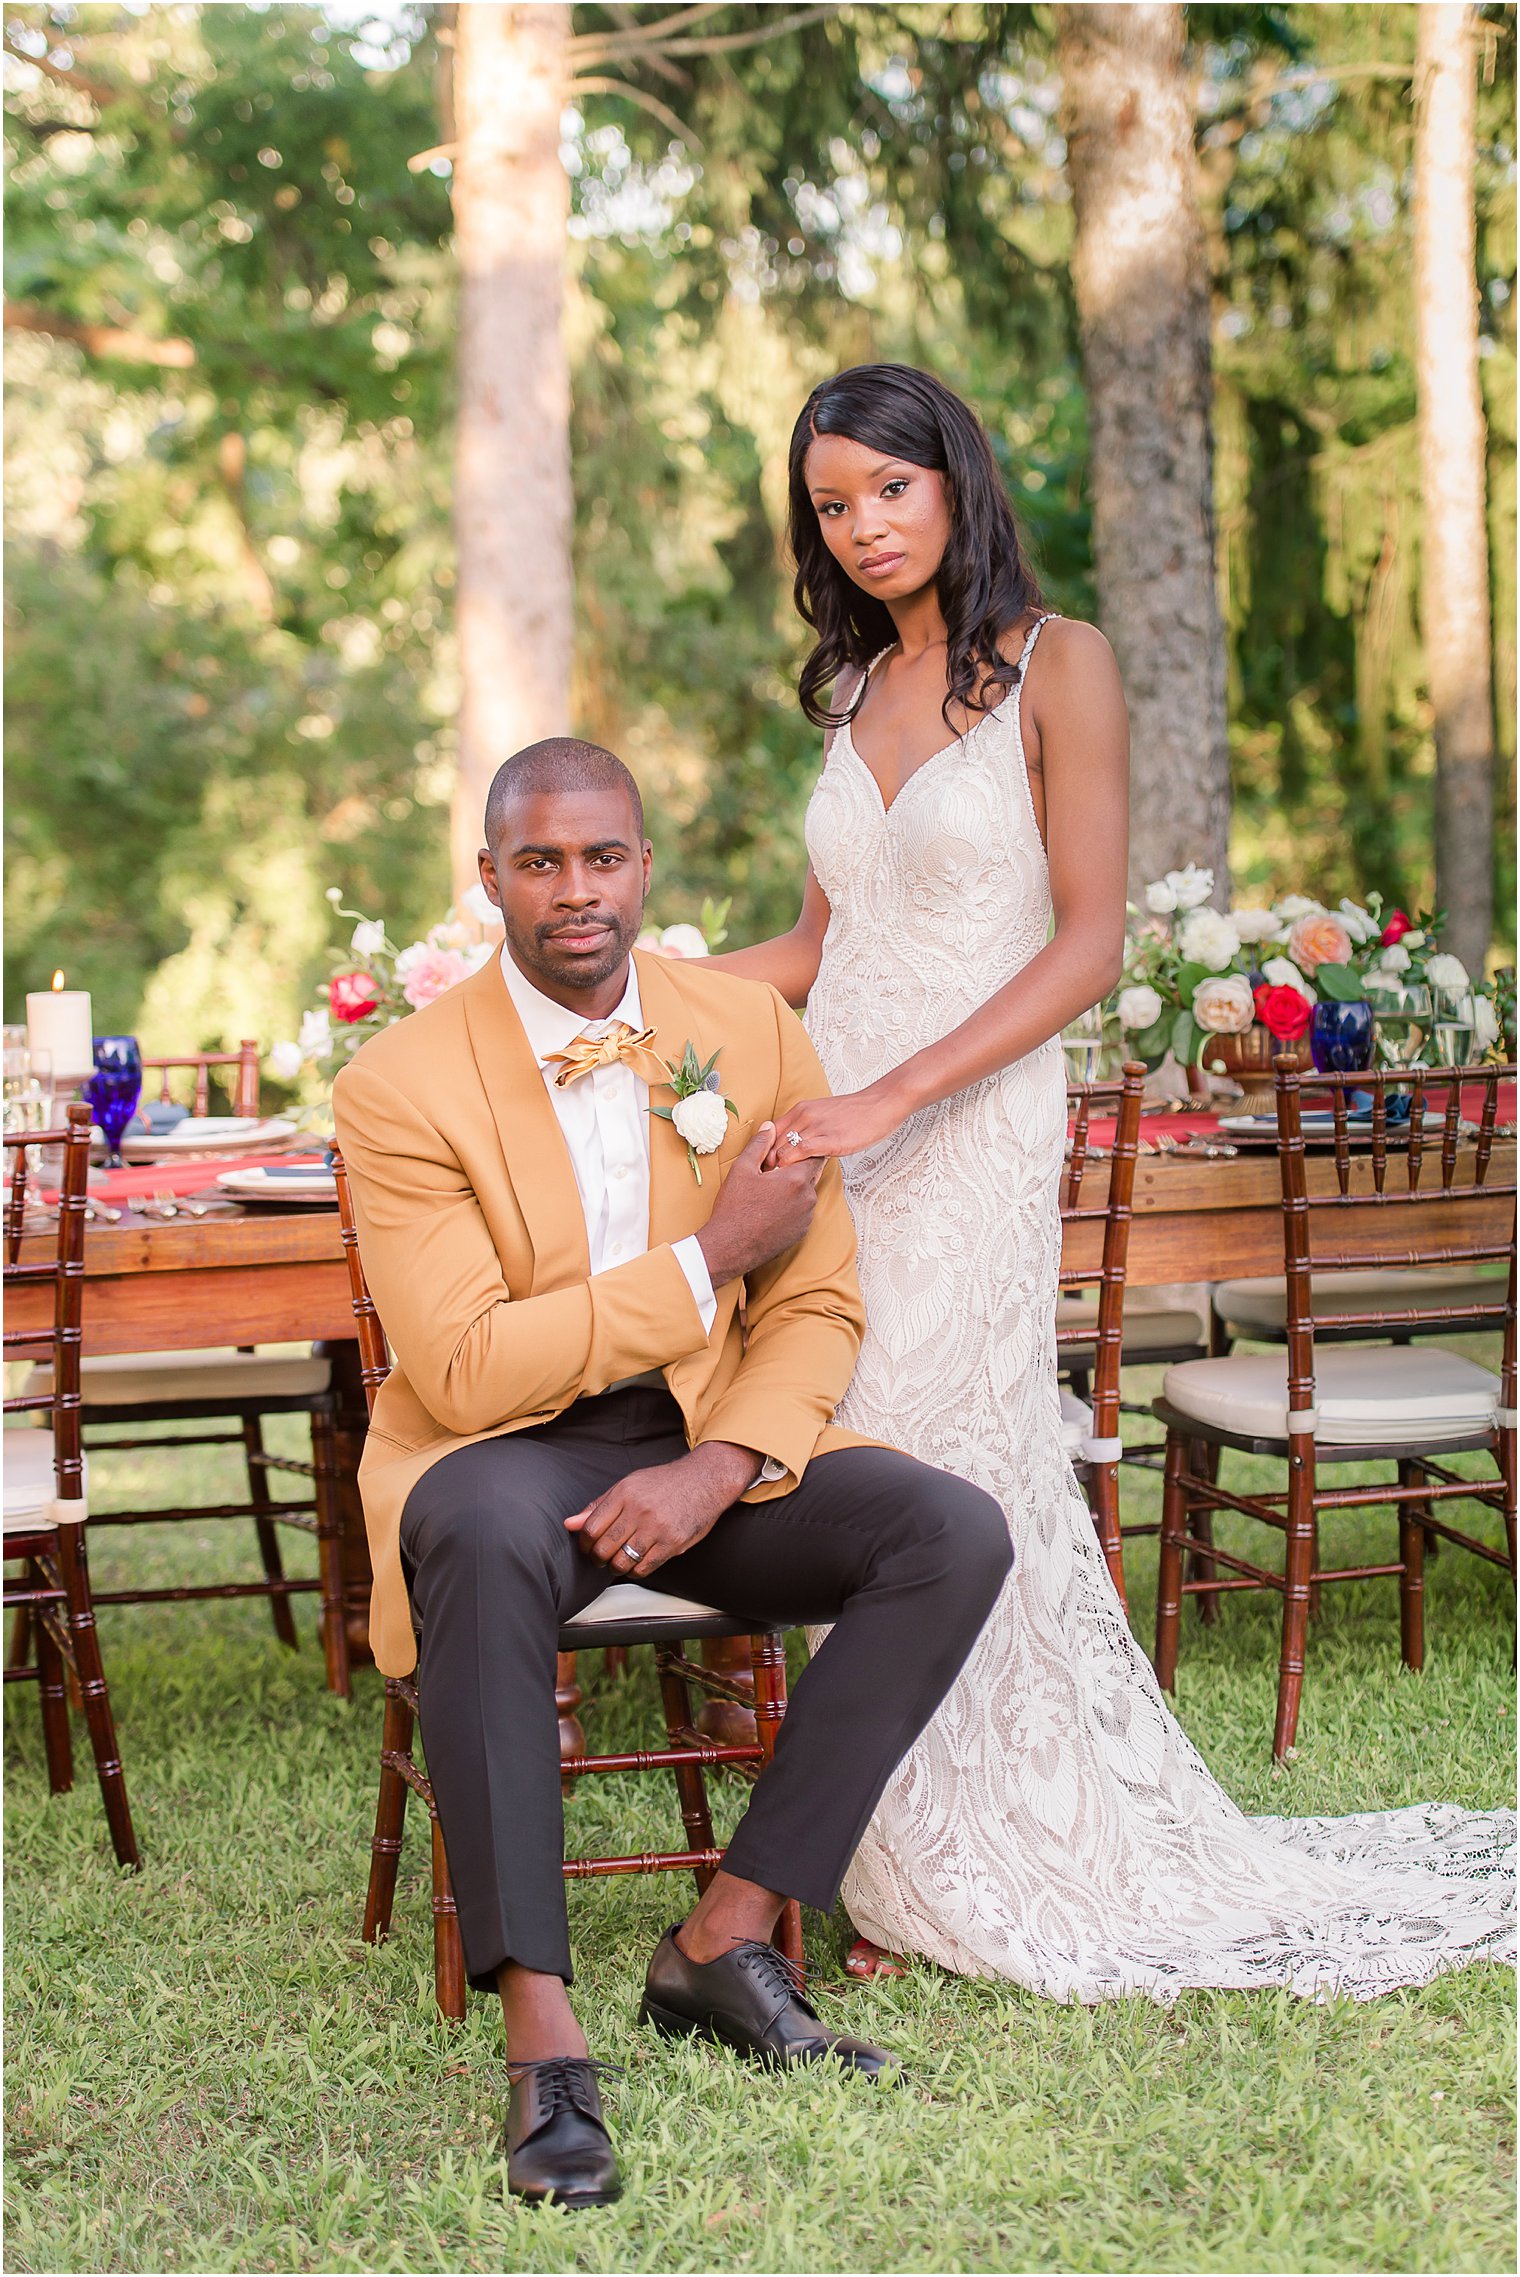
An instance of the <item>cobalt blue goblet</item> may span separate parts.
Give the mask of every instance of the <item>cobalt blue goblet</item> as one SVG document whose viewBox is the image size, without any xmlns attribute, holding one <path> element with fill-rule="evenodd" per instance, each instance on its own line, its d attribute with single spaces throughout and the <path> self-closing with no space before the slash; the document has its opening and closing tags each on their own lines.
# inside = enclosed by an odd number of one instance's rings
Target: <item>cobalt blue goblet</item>
<svg viewBox="0 0 1520 2277">
<path fill-rule="evenodd" d="M 1374 1018 L 1371 1003 L 1365 999 L 1350 1001 L 1320 1001 L 1315 1004 L 1310 1022 L 1309 1041 L 1314 1067 L 1321 1072 L 1354 1072 L 1371 1067 L 1374 1047 Z"/>
<path fill-rule="evenodd" d="M 107 1167 L 122 1167 L 121 1139 L 137 1108 L 142 1086 L 142 1059 L 136 1037 L 128 1035 L 95 1037 L 93 1051 L 95 1072 L 84 1087 L 84 1094 L 107 1144 Z"/>
</svg>

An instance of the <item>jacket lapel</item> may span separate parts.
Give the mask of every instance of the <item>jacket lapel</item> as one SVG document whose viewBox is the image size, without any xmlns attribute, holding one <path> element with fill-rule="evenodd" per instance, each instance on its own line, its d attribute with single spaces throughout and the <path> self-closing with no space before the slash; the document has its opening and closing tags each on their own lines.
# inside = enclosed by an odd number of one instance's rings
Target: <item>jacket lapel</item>
<svg viewBox="0 0 1520 2277">
<path fill-rule="evenodd" d="M 533 1252 L 531 1295 L 569 1286 L 588 1277 L 590 1266 L 584 1214 L 571 1160 L 542 1075 L 505 984 L 497 955 L 461 986 L 470 1041 L 497 1130 L 508 1174 L 526 1225 Z"/>
<path fill-rule="evenodd" d="M 703 1184 L 692 1175 L 685 1143 L 668 1120 L 651 1112 L 649 1119 L 650 1179 L 649 1210 L 649 1240 L 651 1248 L 680 1240 L 705 1225 L 719 1188 L 718 1157 L 702 1157 Z M 723 1039 L 705 1040 L 674 975 L 678 969 L 670 960 L 634 952 L 645 1023 L 656 1030 L 654 1049 L 668 1064 L 677 1065 L 688 1041 L 693 1042 L 704 1060 Z M 650 1086 L 651 1105 L 672 1106 L 675 1094 L 665 1085 Z"/>
</svg>

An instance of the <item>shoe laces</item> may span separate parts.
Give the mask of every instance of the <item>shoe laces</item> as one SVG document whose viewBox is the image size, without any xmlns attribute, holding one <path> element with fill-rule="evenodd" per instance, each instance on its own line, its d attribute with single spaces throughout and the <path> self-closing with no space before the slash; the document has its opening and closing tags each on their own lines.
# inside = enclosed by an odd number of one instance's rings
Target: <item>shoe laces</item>
<svg viewBox="0 0 1520 2277">
<path fill-rule="evenodd" d="M 757 1976 L 765 1989 L 797 2003 L 816 2020 L 816 2012 L 806 1997 L 802 1967 L 768 1943 L 754 1942 L 743 1947 L 738 1955 L 741 1965 Z"/>
<path fill-rule="evenodd" d="M 588 2058 L 549 2058 L 510 2063 L 509 2068 L 512 2085 L 533 2074 L 544 2105 L 545 2120 L 573 2110 L 590 2117 L 584 2102 L 584 2075 L 589 2073 L 596 2079 L 623 2075 L 626 2067 Z"/>
</svg>

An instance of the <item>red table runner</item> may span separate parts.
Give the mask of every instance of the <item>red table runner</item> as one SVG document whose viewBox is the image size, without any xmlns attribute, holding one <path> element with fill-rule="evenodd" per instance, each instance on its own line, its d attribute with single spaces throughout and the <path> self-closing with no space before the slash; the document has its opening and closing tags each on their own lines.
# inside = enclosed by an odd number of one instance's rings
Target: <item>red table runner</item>
<svg viewBox="0 0 1520 2277">
<path fill-rule="evenodd" d="M 166 1191 L 178 1195 L 195 1193 L 203 1189 L 219 1192 L 216 1182 L 220 1171 L 273 1166 L 319 1170 L 324 1162 L 321 1150 L 306 1153 L 276 1152 L 176 1160 L 157 1164 L 131 1165 L 115 1170 L 91 1170 L 89 1185 L 90 1196 L 116 1206 Z"/>
</svg>

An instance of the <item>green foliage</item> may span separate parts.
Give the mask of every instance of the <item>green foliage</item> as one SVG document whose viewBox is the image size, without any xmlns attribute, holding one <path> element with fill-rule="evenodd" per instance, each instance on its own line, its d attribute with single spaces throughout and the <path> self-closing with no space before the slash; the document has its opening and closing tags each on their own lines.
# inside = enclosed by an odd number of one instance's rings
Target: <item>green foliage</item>
<svg viewBox="0 0 1520 2277">
<path fill-rule="evenodd" d="M 411 1806 L 392 1940 L 371 1950 L 358 1937 L 378 1763 L 380 1683 L 360 1670 L 351 1709 L 327 1697 L 305 1597 L 298 1655 L 277 1648 L 264 1607 L 243 1603 L 106 1608 L 101 1629 L 145 1869 L 130 1879 L 113 1872 L 84 1746 L 74 1793 L 48 1801 L 34 1693 L 7 1687 L 7 2266 L 16 2270 L 548 2271 L 1465 2270 L 1514 2265 L 1513 1974 L 1486 1966 L 1368 2003 L 1298 2001 L 1286 1993 L 1184 1993 L 1171 2008 L 1137 1998 L 1084 2010 L 916 1965 L 902 1982 L 865 1989 L 841 1977 L 845 1919 L 807 1918 L 808 1961 L 829 2023 L 880 2038 L 906 2057 L 910 2084 L 886 2099 L 844 2080 L 764 2078 L 721 2052 L 659 2041 L 633 2022 L 645 1958 L 691 1891 L 676 1875 L 571 1884 L 578 2006 L 597 2054 L 627 2066 L 607 2095 L 628 2189 L 605 2214 L 532 2213 L 505 2199 L 498 2141 L 506 2099 L 499 2012 L 476 1995 L 462 2028 L 440 2028 L 432 2004 L 425 1832 Z M 1277 1600 L 1231 1597 L 1215 1629 L 1186 1621 L 1179 1696 L 1186 1731 L 1246 1811 L 1325 1814 L 1440 1799 L 1486 1807 L 1513 1791 L 1513 1610 L 1504 1575 L 1448 1548 L 1427 1574 L 1428 1668 L 1418 1679 L 1400 1671 L 1391 1581 L 1328 1588 L 1313 1631 L 1298 1757 L 1275 1779 L 1268 1758 Z M 258 1563 L 245 1527 L 100 1530 L 90 1548 L 98 1588 L 245 1577 Z M 569 1845 L 607 1853 L 674 1846 L 680 1822 L 669 1781 L 630 1774 L 581 1783 L 566 1806 Z M 199 1456 L 99 1455 L 91 1493 L 101 1508 L 238 1492 L 231 1450 Z M 588 1736 L 609 1749 L 648 1746 L 660 1709 L 646 1655 L 616 1682 L 582 1656 Z M 1385 1557 L 1390 1516 L 1334 1520 L 1346 1564 Z M 1154 1542 L 1126 1544 L 1136 1633 L 1154 1620 Z M 1156 1519 L 1160 1482 L 1128 1472 L 1125 1520 Z M 719 1829 L 731 1829 L 745 1790 L 721 1773 L 713 1782 Z M 1265 1486 L 1268 1466 L 1226 1456 L 1225 1480 Z M 1220 1539 L 1249 1556 L 1260 1541 L 1227 1517 Z M 276 1421 L 271 1443 L 299 1447 L 299 1424 Z"/>
<path fill-rule="evenodd" d="M 10 8 L 7 35 L 95 89 L 9 67 L 7 289 L 43 332 L 8 339 L 12 942 L 6 1010 L 61 962 L 93 989 L 101 1018 L 180 1046 L 290 1033 L 322 970 L 328 885 L 413 936 L 444 912 L 456 694 L 451 620 L 450 427 L 453 315 L 446 167 L 405 163 L 438 143 L 436 10 L 403 13 L 385 56 L 318 7 Z M 852 6 L 753 48 L 683 60 L 680 84 L 634 65 L 630 76 L 689 122 L 695 147 L 622 97 L 590 93 L 572 127 L 577 728 L 624 752 L 645 784 L 666 921 L 731 898 L 737 940 L 789 925 L 798 907 L 804 811 L 820 753 L 792 692 L 803 647 L 782 559 L 785 442 L 808 386 L 841 363 L 896 356 L 936 369 L 982 410 L 1054 607 L 1093 612 L 1085 421 L 1069 274 L 1071 222 L 1047 12 L 1022 6 Z M 1432 755 L 1413 602 L 1419 523 L 1410 344 L 1407 79 L 1334 75 L 1409 66 L 1413 15 L 1405 8 L 1211 6 L 1191 9 L 1216 289 L 1218 491 L 1236 775 L 1236 881 L 1253 897 L 1310 879 L 1325 899 L 1383 880 L 1409 905 L 1429 897 Z M 1513 761 L 1513 18 L 1490 10 L 1494 66 L 1481 88 L 1480 232 L 1501 737 Z M 133 361 L 88 328 L 105 326 L 192 361 Z M 608 29 L 624 12 L 580 6 L 576 29 Z"/>
</svg>

